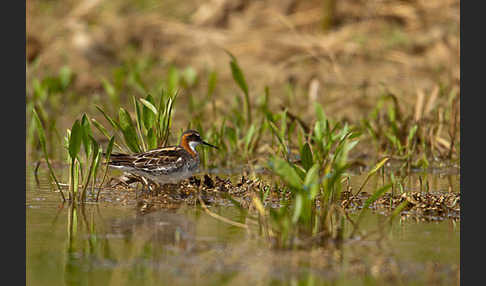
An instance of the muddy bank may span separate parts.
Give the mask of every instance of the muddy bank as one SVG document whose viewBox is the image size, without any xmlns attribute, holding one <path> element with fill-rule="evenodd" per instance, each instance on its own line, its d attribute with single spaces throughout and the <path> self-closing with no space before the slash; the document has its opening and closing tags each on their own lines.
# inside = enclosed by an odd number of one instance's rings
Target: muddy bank
<svg viewBox="0 0 486 286">
<path fill-rule="evenodd" d="M 250 208 L 253 196 L 261 197 L 263 192 L 267 193 L 263 202 L 265 207 L 276 208 L 280 207 L 282 202 L 290 198 L 291 193 L 268 183 L 260 179 L 251 179 L 242 175 L 233 179 L 207 174 L 200 177 L 193 177 L 182 182 L 178 185 L 167 185 L 151 192 L 143 191 L 137 184 L 112 186 L 101 191 L 100 201 L 136 207 L 138 212 L 147 213 L 162 209 L 177 209 L 184 205 L 194 206 L 199 203 L 200 197 L 207 206 L 224 206 L 237 205 L 244 208 Z M 411 191 L 406 192 L 394 191 L 389 191 L 369 206 L 370 210 L 387 216 L 393 213 L 397 207 L 402 206 L 399 214 L 402 218 L 423 221 L 460 220 L 460 193 L 456 192 L 436 191 L 423 192 Z M 351 213 L 361 210 L 365 202 L 372 194 L 365 191 L 355 194 L 351 191 L 345 189 L 342 194 L 341 206 Z"/>
</svg>

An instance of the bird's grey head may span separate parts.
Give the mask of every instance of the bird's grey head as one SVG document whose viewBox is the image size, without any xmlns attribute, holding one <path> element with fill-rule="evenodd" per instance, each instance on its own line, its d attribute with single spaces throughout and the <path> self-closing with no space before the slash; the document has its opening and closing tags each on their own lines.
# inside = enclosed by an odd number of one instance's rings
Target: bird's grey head
<svg viewBox="0 0 486 286">
<path fill-rule="evenodd" d="M 212 147 L 217 149 L 219 148 L 215 146 L 204 141 L 201 137 L 198 131 L 194 130 L 187 130 L 182 133 L 181 138 L 181 145 L 185 145 L 189 146 L 192 150 L 194 152 L 195 152 L 195 148 L 200 144 L 201 144 Z"/>
</svg>

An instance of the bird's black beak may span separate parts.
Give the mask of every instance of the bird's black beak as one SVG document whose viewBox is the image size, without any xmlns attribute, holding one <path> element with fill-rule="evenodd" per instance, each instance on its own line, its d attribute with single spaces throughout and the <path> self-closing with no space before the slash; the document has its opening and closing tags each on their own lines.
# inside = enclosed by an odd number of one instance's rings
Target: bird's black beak
<svg viewBox="0 0 486 286">
<path fill-rule="evenodd" d="M 204 141 L 202 141 L 202 144 L 216 149 L 220 149 L 218 147 L 208 143 Z"/>
</svg>

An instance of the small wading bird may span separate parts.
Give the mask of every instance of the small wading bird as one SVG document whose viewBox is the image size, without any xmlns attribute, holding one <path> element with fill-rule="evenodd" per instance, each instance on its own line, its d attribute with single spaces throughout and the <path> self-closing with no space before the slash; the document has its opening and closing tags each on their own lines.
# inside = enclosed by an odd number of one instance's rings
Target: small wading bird
<svg viewBox="0 0 486 286">
<path fill-rule="evenodd" d="M 151 183 L 157 187 L 167 184 L 176 184 L 181 181 L 190 177 L 198 170 L 199 164 L 199 156 L 195 148 L 201 144 L 218 149 L 219 148 L 202 140 L 199 133 L 194 130 L 186 130 L 181 136 L 180 145 L 164 147 L 134 154 L 125 154 L 117 153 L 111 154 L 109 165 L 111 167 L 119 169 L 132 175 L 136 179 L 133 181 L 141 180 L 143 184 L 150 188 Z"/>
</svg>

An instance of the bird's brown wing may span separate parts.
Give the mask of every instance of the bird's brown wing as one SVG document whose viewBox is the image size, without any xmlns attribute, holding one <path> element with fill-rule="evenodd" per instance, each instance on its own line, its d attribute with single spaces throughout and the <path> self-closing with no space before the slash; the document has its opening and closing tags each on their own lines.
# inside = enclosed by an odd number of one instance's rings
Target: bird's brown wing
<svg viewBox="0 0 486 286">
<path fill-rule="evenodd" d="M 110 165 L 115 166 L 122 166 L 134 168 L 147 171 L 159 171 L 165 173 L 173 171 L 182 168 L 186 162 L 187 152 L 181 147 L 175 146 L 173 147 L 166 147 L 132 155 L 122 154 L 112 154 Z"/>
</svg>

